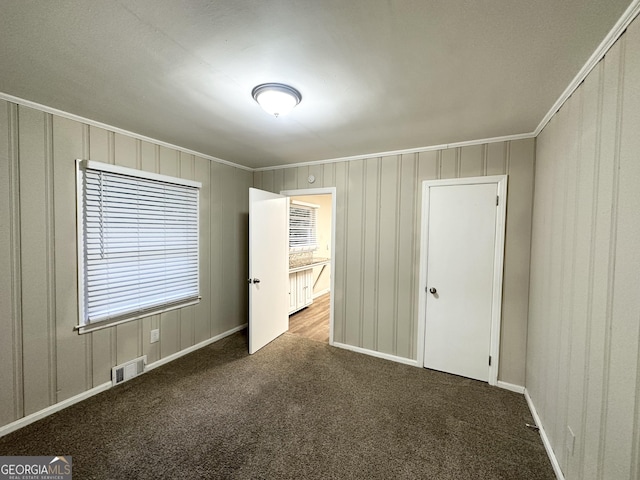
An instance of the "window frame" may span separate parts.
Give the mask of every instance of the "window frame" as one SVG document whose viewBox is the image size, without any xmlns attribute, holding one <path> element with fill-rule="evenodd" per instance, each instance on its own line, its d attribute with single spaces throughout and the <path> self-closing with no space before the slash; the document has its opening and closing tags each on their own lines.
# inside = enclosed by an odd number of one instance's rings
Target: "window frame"
<svg viewBox="0 0 640 480">
<path fill-rule="evenodd" d="M 110 327 L 176 309 L 185 307 L 199 303 L 201 298 L 200 291 L 200 190 L 203 186 L 200 182 L 100 162 L 83 159 L 76 159 L 76 205 L 77 225 L 76 229 L 77 237 L 78 324 L 75 328 L 80 334 Z M 85 198 L 82 172 L 87 169 L 104 172 L 189 187 L 197 189 L 196 202 L 196 229 L 197 251 L 196 255 L 197 273 L 197 297 L 174 302 L 168 302 L 142 311 L 126 313 L 113 318 L 90 322 L 86 310 L 87 294 L 85 276 L 86 261 L 85 256 L 85 223 L 84 219 L 85 209 Z"/>
<path fill-rule="evenodd" d="M 318 249 L 318 236 L 317 232 L 318 224 L 318 213 L 319 205 L 298 200 L 290 199 L 288 212 L 289 252 L 291 254 L 314 251 Z M 312 219 L 313 236 L 315 240 L 314 244 L 309 243 L 309 244 L 301 246 L 291 246 L 291 209 L 294 207 L 311 211 L 312 212 L 313 220 Z"/>
</svg>

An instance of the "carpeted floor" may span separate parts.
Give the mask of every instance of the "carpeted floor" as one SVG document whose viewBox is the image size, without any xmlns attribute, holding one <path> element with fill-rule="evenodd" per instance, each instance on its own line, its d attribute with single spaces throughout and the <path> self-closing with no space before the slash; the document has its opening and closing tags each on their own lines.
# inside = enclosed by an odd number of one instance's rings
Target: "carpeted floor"
<svg viewBox="0 0 640 480">
<path fill-rule="evenodd" d="M 44 419 L 0 439 L 0 455 L 72 455 L 74 479 L 483 479 L 555 479 L 539 435 L 524 426 L 532 420 L 523 396 L 468 379 L 403 365 L 335 348 L 322 343 L 286 334 L 252 356 L 248 356 L 244 332 L 234 335 Z"/>
</svg>

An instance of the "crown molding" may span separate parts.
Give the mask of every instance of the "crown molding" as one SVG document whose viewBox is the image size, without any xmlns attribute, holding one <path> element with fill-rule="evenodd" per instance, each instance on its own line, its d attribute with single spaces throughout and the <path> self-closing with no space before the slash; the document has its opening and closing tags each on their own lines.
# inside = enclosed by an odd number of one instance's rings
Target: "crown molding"
<svg viewBox="0 0 640 480">
<path fill-rule="evenodd" d="M 248 171 L 254 172 L 253 168 L 238 164 L 209 155 L 166 142 L 142 135 L 84 117 L 18 97 L 0 92 L 0 100 L 4 100 L 65 118 L 96 127 L 101 128 L 137 139 L 180 151 L 180 152 L 200 157 L 218 163 Z"/>
<path fill-rule="evenodd" d="M 582 83 L 588 75 L 605 56 L 609 50 L 626 30 L 633 20 L 637 17 L 640 12 L 640 0 L 633 0 L 629 6 L 620 18 L 568 86 L 551 108 L 543 118 L 534 132 L 535 136 L 537 137 L 555 114 Z"/>
<path fill-rule="evenodd" d="M 399 150 L 372 153 L 314 161 L 255 168 L 255 172 L 265 171 L 304 166 L 317 165 L 352 161 L 364 159 L 390 156 L 411 154 L 432 151 L 493 143 L 519 140 L 523 139 L 534 138 L 535 136 L 534 132 L 518 134 L 459 142 Z"/>
</svg>

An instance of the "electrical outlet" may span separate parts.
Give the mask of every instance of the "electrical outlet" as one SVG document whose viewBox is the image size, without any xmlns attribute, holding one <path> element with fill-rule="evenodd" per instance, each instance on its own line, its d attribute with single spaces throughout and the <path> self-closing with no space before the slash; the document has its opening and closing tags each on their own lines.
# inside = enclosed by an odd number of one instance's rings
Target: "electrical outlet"
<svg viewBox="0 0 640 480">
<path fill-rule="evenodd" d="M 155 329 L 150 331 L 150 343 L 155 343 L 159 341 L 159 329 Z"/>
<path fill-rule="evenodd" d="M 575 435 L 572 430 L 568 425 L 567 427 L 567 433 L 566 444 L 567 452 L 569 456 L 573 456 L 575 447 Z"/>
</svg>

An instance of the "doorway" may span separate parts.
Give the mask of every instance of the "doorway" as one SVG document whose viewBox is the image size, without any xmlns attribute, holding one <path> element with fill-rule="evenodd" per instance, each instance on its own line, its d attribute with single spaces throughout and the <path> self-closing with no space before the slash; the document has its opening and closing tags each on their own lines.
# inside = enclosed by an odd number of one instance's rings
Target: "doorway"
<svg viewBox="0 0 640 480">
<path fill-rule="evenodd" d="M 496 386 L 499 361 L 500 327 L 506 205 L 506 176 L 483 177 L 423 182 L 422 218 L 421 287 L 420 337 L 422 341 L 419 363 L 425 367 L 487 382 Z"/>
<path fill-rule="evenodd" d="M 333 314 L 335 239 L 335 187 L 327 188 L 282 191 L 281 194 L 288 196 L 292 206 L 291 215 L 296 215 L 299 210 L 311 210 L 313 214 L 315 245 L 311 248 L 299 248 L 296 240 L 290 242 L 289 261 L 289 333 L 332 345 L 333 341 Z"/>
</svg>

